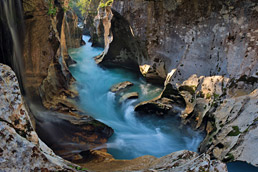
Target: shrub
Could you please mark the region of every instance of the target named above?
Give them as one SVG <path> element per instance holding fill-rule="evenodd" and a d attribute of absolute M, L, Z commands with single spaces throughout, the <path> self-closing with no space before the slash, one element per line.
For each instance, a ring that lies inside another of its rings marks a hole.
<path fill-rule="evenodd" d="M 227 136 L 237 136 L 241 133 L 238 126 L 233 126 L 231 131 L 229 132 Z"/>
<path fill-rule="evenodd" d="M 53 0 L 49 0 L 48 2 L 49 2 L 48 6 L 49 5 L 48 13 L 46 14 L 53 16 L 55 16 L 57 12 L 57 8 L 55 6 L 54 8 Z"/>

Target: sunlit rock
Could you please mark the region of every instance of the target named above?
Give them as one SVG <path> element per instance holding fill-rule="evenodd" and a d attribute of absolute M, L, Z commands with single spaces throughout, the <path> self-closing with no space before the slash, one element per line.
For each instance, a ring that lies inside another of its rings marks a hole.
<path fill-rule="evenodd" d="M 123 82 L 116 84 L 111 87 L 110 91 L 114 93 L 118 93 L 125 90 L 126 89 L 127 89 L 132 86 L 134 85 L 134 84 L 128 81 L 124 81 L 126 82 Z"/>
<path fill-rule="evenodd" d="M 227 168 L 225 164 L 218 160 L 212 160 L 208 154 L 198 154 L 194 152 L 184 150 L 182 151 L 175 152 L 163 157 L 159 158 L 152 156 L 147 155 L 131 160 L 116 160 L 111 158 L 107 155 L 99 155 L 96 151 L 95 156 L 98 157 L 100 161 L 95 161 L 93 160 L 88 163 L 82 165 L 94 171 L 98 171 L 107 172 L 111 171 L 114 172 L 118 171 L 143 172 L 164 171 L 169 172 L 190 172 L 211 171 L 227 172 Z"/>
<path fill-rule="evenodd" d="M 132 99 L 137 99 L 139 96 L 140 95 L 136 92 L 129 92 L 131 93 L 127 93 L 121 96 L 120 100 L 119 98 L 119 103 L 121 103 L 127 100 Z"/>

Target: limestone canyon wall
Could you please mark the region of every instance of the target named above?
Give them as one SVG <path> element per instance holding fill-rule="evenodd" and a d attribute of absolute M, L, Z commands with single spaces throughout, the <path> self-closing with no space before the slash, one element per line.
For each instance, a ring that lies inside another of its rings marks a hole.
<path fill-rule="evenodd" d="M 17 1 L 0 1 L 1 13 L 0 31 L 4 31 L 0 33 L 0 48 L 1 55 L 0 62 L 10 65 L 19 77 L 20 86 L 24 89 L 24 96 L 26 101 L 27 109 L 33 122 L 34 128 L 37 132 L 42 140 L 46 143 L 59 155 L 67 159 L 72 160 L 84 159 L 79 153 L 82 151 L 89 150 L 106 142 L 108 137 L 112 135 L 113 131 L 111 128 L 87 115 L 80 111 L 75 102 L 78 97 L 77 92 L 73 89 L 72 85 L 75 81 L 68 68 L 69 64 L 76 63 L 68 56 L 68 48 L 78 48 L 82 43 L 82 31 L 77 26 L 77 17 L 69 8 L 69 0 L 61 0 L 57 1 L 51 0 L 29 0 Z M 25 35 L 22 31 L 25 25 Z M 75 146 L 68 146 L 71 142 Z M 23 24 L 23 14 L 25 20 Z M 5 39 L 7 44 L 3 43 Z M 72 152 L 77 149 L 76 153 Z"/>
<path fill-rule="evenodd" d="M 257 1 L 253 0 L 243 1 L 219 1 L 193 0 L 195 1 L 179 0 L 146 1 L 130 0 L 132 1 L 115 0 L 113 4 L 112 8 L 121 14 L 130 24 L 136 39 L 140 41 L 142 48 L 147 51 L 147 61 L 141 60 L 139 65 L 149 64 L 150 68 L 151 78 L 154 74 L 158 77 L 165 79 L 167 74 L 176 69 L 172 79 L 174 83 L 181 83 L 193 74 L 200 76 L 211 76 L 218 75 L 225 76 L 229 78 L 239 78 L 244 75 L 257 77 L 257 37 L 258 33 L 257 28 L 257 20 L 258 16 Z M 148 72 L 146 76 L 148 79 Z"/>
<path fill-rule="evenodd" d="M 149 82 L 165 85 L 164 91 L 157 99 L 138 105 L 136 109 L 146 109 L 151 104 L 162 103 L 162 107 L 172 107 L 178 105 L 175 96 L 166 93 L 179 94 L 185 99 L 186 107 L 181 113 L 182 120 L 184 124 L 188 123 L 198 129 L 205 130 L 207 135 L 200 147 L 200 152 L 208 152 L 213 157 L 226 161 L 240 160 L 245 161 L 257 166 L 258 159 L 254 156 L 258 151 L 253 145 L 256 137 L 258 110 L 257 94 L 258 68 L 258 2 L 254 0 L 243 1 L 239 0 L 235 1 L 196 0 L 192 1 L 186 0 L 163 0 L 159 1 L 129 0 L 114 0 L 112 7 L 111 29 L 107 30 L 112 39 L 106 47 L 104 54 L 97 59 L 105 66 L 112 64 L 124 67 L 125 61 L 137 62 L 138 66 L 125 66 L 135 71 L 139 65 L 142 73 Z M 165 113 L 171 113 L 166 109 Z M 111 46 L 117 44 L 121 46 Z"/>

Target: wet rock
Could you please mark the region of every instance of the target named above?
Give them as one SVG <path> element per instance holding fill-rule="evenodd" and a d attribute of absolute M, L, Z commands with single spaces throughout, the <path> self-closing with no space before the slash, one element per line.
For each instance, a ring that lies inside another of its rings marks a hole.
<path fill-rule="evenodd" d="M 0 122 L 0 166 L 1 170 L 6 171 L 43 171 L 41 170 L 50 171 L 76 171 L 67 166 L 71 164 L 54 154 L 52 150 L 45 145 L 38 137 L 32 126 L 30 118 L 28 113 L 25 107 L 23 99 L 22 99 L 17 79 L 13 71 L 7 65 L 0 64 Z"/>
<path fill-rule="evenodd" d="M 172 111 L 173 107 L 173 103 L 170 99 L 164 98 L 160 98 L 162 99 L 157 99 L 149 101 L 139 103 L 139 104 L 135 106 L 135 111 L 145 114 L 155 114 L 159 116 L 163 116 L 163 115 L 167 114 Z"/>
<path fill-rule="evenodd" d="M 127 20 L 123 17 L 117 12 L 113 10 L 112 11 L 109 5 L 108 7 L 99 10 L 99 12 L 95 20 L 96 24 L 94 25 L 97 26 L 102 25 L 104 29 L 104 33 L 105 47 L 104 52 L 100 56 L 96 57 L 96 62 L 101 65 L 107 67 L 123 67 L 130 70 L 140 73 L 140 71 L 138 63 L 138 59 L 144 59 L 144 53 L 140 46 L 134 37 L 134 35 Z"/>
<path fill-rule="evenodd" d="M 121 96 L 120 100 L 119 98 L 119 103 L 121 103 L 127 100 L 132 99 L 137 99 L 139 96 L 140 95 L 136 92 L 130 92 L 132 93 L 127 93 Z"/>
<path fill-rule="evenodd" d="M 116 84 L 111 87 L 110 91 L 114 93 L 118 93 L 124 91 L 124 90 L 129 88 L 130 87 L 134 85 L 134 84 L 128 81 L 124 81 L 126 82 L 123 82 Z"/>
<path fill-rule="evenodd" d="M 173 88 L 171 84 L 168 84 L 164 89 L 161 94 L 157 97 L 149 101 L 142 102 L 135 106 L 135 111 L 146 114 L 155 114 L 159 116 L 161 116 L 169 114 L 175 114 L 180 113 L 183 108 L 185 107 L 185 103 L 184 99 L 175 88 Z"/>
<path fill-rule="evenodd" d="M 66 40 L 67 48 L 79 48 L 82 44 L 83 46 L 82 33 L 82 29 L 78 27 L 78 18 L 75 13 L 71 10 L 67 10 L 64 17 L 65 19 L 65 28 Z"/>
<path fill-rule="evenodd" d="M 48 117 L 42 116 L 36 114 L 38 121 L 36 126 L 37 132 L 42 139 L 48 145 L 54 150 L 56 154 L 70 161 L 74 162 L 78 162 L 88 159 L 82 153 L 82 152 L 96 148 L 101 147 L 105 148 L 104 144 L 106 143 L 108 138 L 114 133 L 113 129 L 85 114 L 77 115 L 79 116 L 74 116 L 45 111 L 46 112 L 37 112 L 39 113 L 48 114 Z"/>

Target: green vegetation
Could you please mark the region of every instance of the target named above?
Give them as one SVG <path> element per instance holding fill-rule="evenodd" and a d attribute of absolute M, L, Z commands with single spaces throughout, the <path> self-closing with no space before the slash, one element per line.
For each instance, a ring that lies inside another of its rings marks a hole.
<path fill-rule="evenodd" d="M 237 136 L 241 133 L 238 126 L 233 126 L 231 131 L 229 132 L 227 136 Z"/>
<path fill-rule="evenodd" d="M 214 93 L 214 95 L 213 93 L 214 99 L 218 99 L 219 98 L 219 94 Z"/>
<path fill-rule="evenodd" d="M 202 98 L 206 97 L 205 96 L 203 92 L 201 91 L 199 91 L 196 96 Z"/>
<path fill-rule="evenodd" d="M 103 2 L 100 2 L 98 9 L 100 8 L 104 8 L 112 4 L 113 2 L 113 0 L 109 0 L 105 2 L 104 1 L 104 0 L 101 1 Z"/>
<path fill-rule="evenodd" d="M 79 166 L 67 165 L 70 167 L 75 169 L 79 171 L 87 172 L 87 168 L 83 168 Z"/>
<path fill-rule="evenodd" d="M 80 10 L 82 15 L 84 16 L 85 15 L 89 12 L 91 3 L 92 3 L 92 0 L 77 0 L 76 5 L 79 9 Z"/>
<path fill-rule="evenodd" d="M 222 160 L 225 162 L 230 162 L 235 160 L 233 159 L 235 159 L 233 154 L 232 153 L 228 153 L 224 159 Z"/>
<path fill-rule="evenodd" d="M 82 16 L 84 16 L 90 13 L 94 13 L 96 9 L 103 8 L 108 6 L 112 4 L 113 2 L 113 0 L 94 0 L 96 1 L 90 0 L 71 0 L 69 4 L 73 9 L 78 8 L 81 13 Z M 97 7 L 96 4 L 98 4 L 99 1 L 99 5 Z"/>
<path fill-rule="evenodd" d="M 57 12 L 57 8 L 55 6 L 54 8 L 54 4 L 53 0 L 49 0 L 48 3 L 49 7 L 48 12 L 47 14 L 51 16 L 55 16 Z"/>
<path fill-rule="evenodd" d="M 206 94 L 206 99 L 210 99 L 211 98 L 211 94 L 209 93 Z"/>

